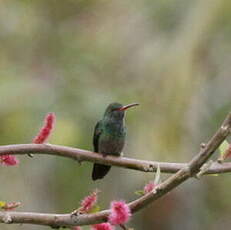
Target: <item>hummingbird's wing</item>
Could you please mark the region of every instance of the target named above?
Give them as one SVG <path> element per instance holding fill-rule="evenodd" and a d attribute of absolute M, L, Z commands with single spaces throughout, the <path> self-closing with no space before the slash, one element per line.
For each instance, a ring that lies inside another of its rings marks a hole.
<path fill-rule="evenodd" d="M 99 139 L 102 132 L 101 125 L 101 121 L 97 122 L 97 123 L 95 127 L 94 133 L 93 140 L 94 151 L 97 152 L 99 151 L 99 147 L 98 149 L 99 143 Z"/>
<path fill-rule="evenodd" d="M 103 178 L 107 173 L 110 170 L 111 166 L 106 165 L 98 164 L 95 163 L 93 167 L 92 175 L 92 179 L 95 180 Z M 97 152 L 99 151 L 99 140 L 100 136 L 102 133 L 102 121 L 99 121 L 96 125 L 95 127 L 93 139 L 94 151 Z"/>

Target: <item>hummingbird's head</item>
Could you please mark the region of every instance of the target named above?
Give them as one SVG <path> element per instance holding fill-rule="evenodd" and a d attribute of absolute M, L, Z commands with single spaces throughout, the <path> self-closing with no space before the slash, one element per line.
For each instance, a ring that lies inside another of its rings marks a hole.
<path fill-rule="evenodd" d="M 113 103 L 109 104 L 105 112 L 104 117 L 106 117 L 119 120 L 119 119 L 123 119 L 124 117 L 125 112 L 127 109 L 132 107 L 135 106 L 139 105 L 138 103 L 134 103 L 123 106 L 122 104 L 118 103 L 114 102 L 116 103 Z"/>

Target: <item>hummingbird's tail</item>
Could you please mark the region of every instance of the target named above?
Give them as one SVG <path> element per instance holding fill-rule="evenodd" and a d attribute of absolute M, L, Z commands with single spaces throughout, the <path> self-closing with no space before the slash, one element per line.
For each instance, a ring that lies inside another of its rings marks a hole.
<path fill-rule="evenodd" d="M 111 166 L 98 164 L 94 164 L 92 174 L 92 180 L 102 179 L 108 172 L 110 170 Z"/>

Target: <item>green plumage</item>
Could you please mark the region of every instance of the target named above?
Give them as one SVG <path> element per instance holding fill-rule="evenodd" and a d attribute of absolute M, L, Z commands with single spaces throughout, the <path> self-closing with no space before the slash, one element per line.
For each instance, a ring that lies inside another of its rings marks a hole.
<path fill-rule="evenodd" d="M 106 156 L 107 154 L 111 155 L 120 156 L 123 149 L 125 143 L 126 131 L 124 120 L 125 110 L 137 104 L 133 104 L 128 106 L 124 106 L 119 103 L 111 103 L 107 108 L 104 114 L 103 119 L 98 122 L 95 127 L 94 135 L 93 139 L 94 151 L 101 153 Z M 103 178 L 107 173 L 110 169 L 111 166 L 104 165 L 98 164 L 94 164 L 92 175 L 92 179 L 95 180 Z"/>

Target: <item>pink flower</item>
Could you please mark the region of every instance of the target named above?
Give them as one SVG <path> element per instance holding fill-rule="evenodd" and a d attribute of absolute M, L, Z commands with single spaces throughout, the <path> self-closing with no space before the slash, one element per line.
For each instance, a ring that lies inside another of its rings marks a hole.
<path fill-rule="evenodd" d="M 110 207 L 110 214 L 108 218 L 109 222 L 113 225 L 118 225 L 126 223 L 129 219 L 131 215 L 131 212 L 129 206 L 123 201 L 112 201 Z"/>
<path fill-rule="evenodd" d="M 5 203 L 1 208 L 5 210 L 5 211 L 9 211 L 13 210 L 21 205 L 21 202 L 8 202 L 10 203 Z"/>
<path fill-rule="evenodd" d="M 19 164 L 19 160 L 13 155 L 3 155 L 1 156 L 0 157 L 0 164 L 8 166 L 14 166 L 18 164 Z"/>
<path fill-rule="evenodd" d="M 102 224 L 97 224 L 93 225 L 91 229 L 94 230 L 114 230 L 114 227 L 109 223 L 100 223 Z"/>
<path fill-rule="evenodd" d="M 88 196 L 87 196 L 82 200 L 80 209 L 79 210 L 80 212 L 84 212 L 86 213 L 90 211 L 97 202 L 98 198 L 98 192 L 100 191 L 96 190 L 93 193 Z"/>
<path fill-rule="evenodd" d="M 72 230 L 81 230 L 83 229 L 79 226 L 75 226 L 70 229 Z"/>
<path fill-rule="evenodd" d="M 152 191 L 156 186 L 154 183 L 155 182 L 150 181 L 152 182 L 149 182 L 149 183 L 145 185 L 144 189 L 144 193 L 146 194 Z"/>
<path fill-rule="evenodd" d="M 44 125 L 40 130 L 37 136 L 33 139 L 33 143 L 37 144 L 41 144 L 45 142 L 48 138 L 53 128 L 55 121 L 55 114 L 53 113 L 48 113 L 45 118 L 44 123 Z"/>

